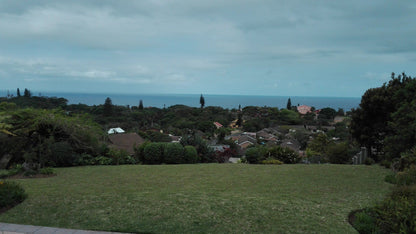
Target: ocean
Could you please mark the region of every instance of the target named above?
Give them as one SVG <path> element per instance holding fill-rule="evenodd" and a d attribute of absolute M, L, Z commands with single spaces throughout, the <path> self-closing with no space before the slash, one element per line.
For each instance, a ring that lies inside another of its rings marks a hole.
<path fill-rule="evenodd" d="M 285 96 L 260 96 L 238 95 L 217 95 L 203 94 L 205 101 L 205 106 L 218 106 L 229 109 L 248 106 L 264 106 L 271 107 L 286 108 L 288 98 L 290 98 L 292 105 L 307 105 L 315 107 L 317 109 L 328 107 L 335 109 L 341 108 L 347 111 L 351 110 L 353 108 L 357 108 L 360 102 L 361 98 L 347 97 L 309 97 L 295 96 L 291 97 Z M 67 99 L 69 104 L 76 104 L 80 103 L 90 105 L 95 105 L 104 104 L 106 98 L 109 97 L 112 101 L 113 104 L 120 105 L 138 106 L 140 101 L 142 99 L 144 107 L 154 107 L 161 108 L 179 104 L 195 107 L 199 107 L 200 94 L 97 94 L 75 93 L 42 93 L 43 96 L 56 97 L 63 97 Z"/>

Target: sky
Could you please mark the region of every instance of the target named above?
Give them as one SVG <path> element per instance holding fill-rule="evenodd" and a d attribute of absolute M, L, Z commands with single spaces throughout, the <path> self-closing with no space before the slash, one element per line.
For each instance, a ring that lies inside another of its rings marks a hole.
<path fill-rule="evenodd" d="M 108 0 L 73 0 L 69 1 L 41 0 L 34 1 L 14 0 L 0 0 L 0 90 L 28 89 L 39 92 L 123 93 L 130 94 L 210 94 L 296 96 L 359 97 L 368 89 L 380 86 L 390 79 L 392 72 L 416 76 L 416 0 L 394 0 L 372 1 L 355 0 L 345 1 L 323 0 L 224 0 L 197 1 L 193 0 L 150 0 L 130 1 Z"/>

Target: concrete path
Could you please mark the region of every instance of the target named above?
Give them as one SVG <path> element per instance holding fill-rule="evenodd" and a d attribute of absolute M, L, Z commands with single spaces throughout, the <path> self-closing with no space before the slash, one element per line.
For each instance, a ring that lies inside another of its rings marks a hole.
<path fill-rule="evenodd" d="M 37 226 L 27 225 L 14 224 L 4 223 L 0 223 L 0 234 L 53 234 L 103 234 L 118 233 L 116 232 L 110 232 L 92 231 L 69 229 L 56 228 L 48 227 Z"/>

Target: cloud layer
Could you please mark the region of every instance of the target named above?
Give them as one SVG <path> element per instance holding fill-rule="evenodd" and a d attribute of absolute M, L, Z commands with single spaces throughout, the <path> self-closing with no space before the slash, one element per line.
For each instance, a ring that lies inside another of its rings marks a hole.
<path fill-rule="evenodd" d="M 360 96 L 366 89 L 380 85 L 389 79 L 389 73 L 404 71 L 415 77 L 416 46 L 414 24 L 416 5 L 413 1 L 382 1 L 376 2 L 319 0 L 315 1 L 287 0 L 191 1 L 112 1 L 108 0 L 86 1 L 23 1 L 3 0 L 0 7 L 0 80 L 3 85 L 2 89 L 12 89 L 26 87 L 42 91 L 156 93 L 194 93 L 309 96 Z"/>

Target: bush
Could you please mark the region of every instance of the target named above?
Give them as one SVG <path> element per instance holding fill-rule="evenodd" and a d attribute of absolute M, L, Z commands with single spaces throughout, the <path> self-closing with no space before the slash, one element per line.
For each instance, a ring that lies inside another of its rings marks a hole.
<path fill-rule="evenodd" d="M 406 169 L 402 172 L 398 172 L 396 176 L 398 186 L 399 185 L 412 185 L 416 184 L 416 165 L 414 165 L 407 169 Z"/>
<path fill-rule="evenodd" d="M 162 143 L 149 143 L 144 149 L 144 154 L 143 163 L 148 164 L 160 164 L 164 161 L 163 159 L 164 149 L 166 144 Z"/>
<path fill-rule="evenodd" d="M 383 231 L 383 233 L 415 233 L 416 229 L 416 188 L 409 190 L 408 186 L 399 186 L 390 196 L 389 198 L 385 199 L 381 205 L 377 208 L 378 218 L 378 222 L 379 226 Z"/>
<path fill-rule="evenodd" d="M 185 162 L 184 157 L 184 149 L 182 145 L 178 143 L 168 143 L 164 149 L 164 162 L 168 164 L 178 164 L 183 163 Z"/>
<path fill-rule="evenodd" d="M 387 160 L 383 160 L 380 162 L 380 166 L 383 166 L 388 169 L 391 167 L 391 162 Z"/>
<path fill-rule="evenodd" d="M 375 162 L 375 160 L 371 158 L 367 157 L 364 161 L 364 164 L 367 165 L 373 165 Z"/>
<path fill-rule="evenodd" d="M 20 187 L 17 183 L 6 181 L 0 181 L 0 209 L 3 208 L 11 207 L 23 201 L 27 196 L 23 188 Z"/>
<path fill-rule="evenodd" d="M 326 152 L 326 154 L 330 163 L 337 164 L 345 164 L 350 162 L 351 158 L 348 152 L 349 150 L 349 146 L 347 142 L 342 142 L 344 143 L 335 144 L 331 144 L 327 147 Z"/>
<path fill-rule="evenodd" d="M 55 172 L 53 168 L 49 167 L 44 167 L 46 168 L 41 168 L 39 171 L 40 174 L 48 175 L 52 175 L 56 173 Z"/>
<path fill-rule="evenodd" d="M 254 147 L 252 148 L 248 148 L 245 155 L 245 159 L 246 159 L 248 163 L 253 164 L 258 163 L 260 159 L 261 155 L 261 153 L 258 147 Z"/>
<path fill-rule="evenodd" d="M 197 155 L 197 150 L 194 148 L 196 147 L 190 146 L 189 145 L 184 147 L 184 162 L 187 163 L 197 163 L 199 160 L 198 153 Z"/>
<path fill-rule="evenodd" d="M 126 162 L 126 160 L 129 155 L 127 151 L 121 149 L 117 149 L 111 148 L 108 154 L 109 158 L 110 156 L 113 160 L 112 161 L 114 165 L 125 164 Z"/>
<path fill-rule="evenodd" d="M 376 220 L 377 215 L 373 209 L 365 209 L 356 213 L 355 214 L 355 222 L 354 220 L 353 227 L 360 233 L 377 233 L 378 228 L 377 223 L 377 218 Z"/>
<path fill-rule="evenodd" d="M 95 158 L 95 164 L 98 165 L 111 165 L 113 163 L 113 159 L 103 156 L 99 156 Z"/>

